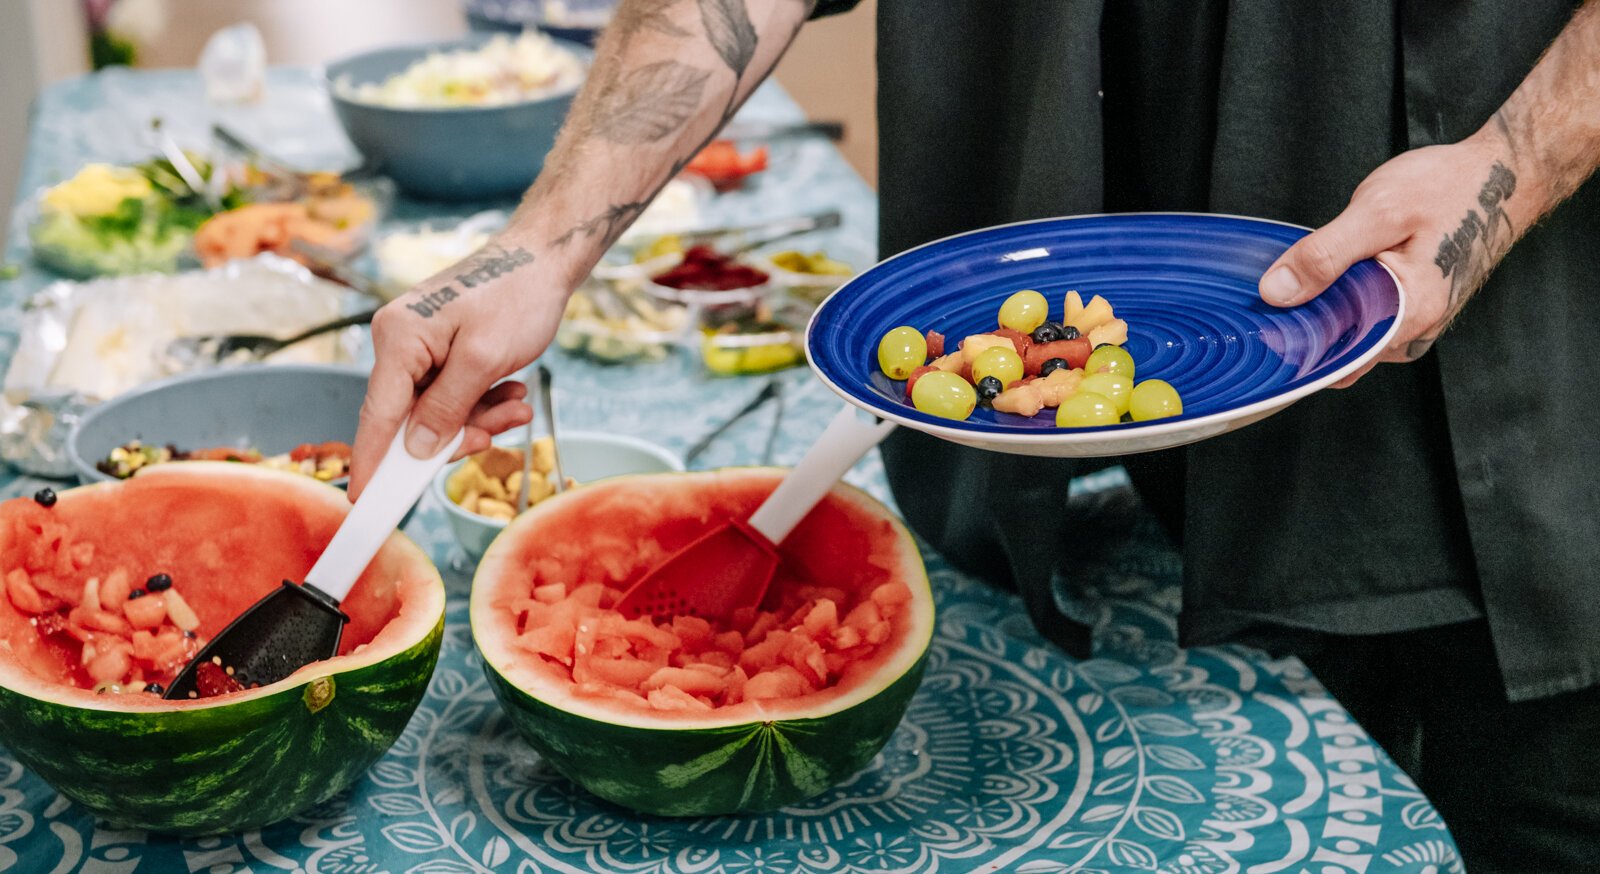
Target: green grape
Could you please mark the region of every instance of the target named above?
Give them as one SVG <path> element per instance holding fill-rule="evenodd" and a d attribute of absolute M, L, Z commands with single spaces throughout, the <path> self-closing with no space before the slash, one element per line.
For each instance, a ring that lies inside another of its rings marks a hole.
<path fill-rule="evenodd" d="M 1130 397 L 1134 384 L 1131 378 L 1118 373 L 1101 372 L 1090 374 L 1082 379 L 1078 390 L 1101 395 L 1112 401 L 1119 416 L 1129 411 Z"/>
<path fill-rule="evenodd" d="M 925 336 L 914 327 L 902 326 L 888 331 L 879 342 L 877 355 L 880 367 L 886 375 L 895 380 L 906 380 L 911 372 L 925 363 L 927 358 L 927 348 Z"/>
<path fill-rule="evenodd" d="M 1001 327 L 1008 328 L 1026 334 L 1030 333 L 1045 321 L 1048 315 L 1048 303 L 1045 297 L 1037 291 L 1025 290 L 1012 294 L 1001 306 L 999 312 L 999 323 Z"/>
<path fill-rule="evenodd" d="M 1084 367 L 1086 374 L 1106 372 L 1122 375 L 1131 380 L 1135 377 L 1135 366 L 1131 355 L 1123 347 L 1112 345 L 1105 345 L 1092 351 Z"/>
<path fill-rule="evenodd" d="M 934 371 L 921 375 L 912 388 L 912 404 L 920 411 L 936 416 L 964 421 L 972 412 L 978 400 L 974 386 L 957 374 L 944 371 Z"/>
<path fill-rule="evenodd" d="M 973 383 L 980 382 L 985 376 L 994 376 L 1004 387 L 1023 378 L 1025 374 L 1023 360 L 1010 345 L 989 348 L 978 354 L 974 360 L 971 371 Z"/>
<path fill-rule="evenodd" d="M 1056 422 L 1058 427 L 1070 428 L 1075 427 L 1087 427 L 1117 424 L 1120 420 L 1115 404 L 1104 396 L 1091 392 L 1079 391 L 1064 401 L 1057 410 Z"/>
<path fill-rule="evenodd" d="M 1157 379 L 1150 379 L 1137 384 L 1131 392 L 1129 410 L 1133 421 L 1145 421 L 1179 415 L 1184 411 L 1179 393 L 1167 382 Z"/>

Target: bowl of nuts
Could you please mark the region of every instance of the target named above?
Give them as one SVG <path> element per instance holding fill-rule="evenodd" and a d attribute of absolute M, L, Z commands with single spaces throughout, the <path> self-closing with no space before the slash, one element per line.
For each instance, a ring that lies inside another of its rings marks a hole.
<path fill-rule="evenodd" d="M 454 535 L 470 559 L 476 562 L 515 515 L 525 469 L 529 472 L 526 506 L 531 507 L 557 494 L 555 475 L 556 457 L 550 437 L 539 438 L 529 446 L 521 429 L 501 435 L 490 448 L 447 465 L 434 479 L 433 494 L 445 511 Z M 614 476 L 683 471 L 682 459 L 657 445 L 634 438 L 602 432 L 570 431 L 559 435 L 560 466 L 568 488 Z"/>

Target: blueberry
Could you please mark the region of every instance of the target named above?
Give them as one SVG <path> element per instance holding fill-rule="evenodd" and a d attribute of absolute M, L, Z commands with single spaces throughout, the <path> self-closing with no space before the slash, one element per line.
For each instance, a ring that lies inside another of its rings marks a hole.
<path fill-rule="evenodd" d="M 1037 327 L 1031 334 L 1031 338 L 1034 343 L 1044 344 L 1062 339 L 1062 327 L 1054 323 L 1047 321 Z"/>
<path fill-rule="evenodd" d="M 187 639 L 195 639 L 197 635 L 193 630 L 183 630 L 183 637 Z"/>
<path fill-rule="evenodd" d="M 159 683 L 152 682 L 145 685 L 144 691 L 159 695 L 164 694 L 165 688 Z"/>
<path fill-rule="evenodd" d="M 129 592 L 128 599 L 131 600 L 137 599 L 143 597 L 147 594 L 146 590 L 142 588 L 134 588 Z"/>
<path fill-rule="evenodd" d="M 54 506 L 57 501 L 57 495 L 49 486 L 36 491 L 33 497 L 36 502 L 40 505 L 47 508 Z"/>
<path fill-rule="evenodd" d="M 161 572 L 150 577 L 146 583 L 146 588 L 151 592 L 159 592 L 168 589 L 172 586 L 172 578 L 167 574 Z"/>
<path fill-rule="evenodd" d="M 1064 325 L 1061 329 L 1061 335 L 1060 339 L 1065 340 L 1074 340 L 1079 338 L 1080 334 L 1076 327 L 1069 325 Z"/>
<path fill-rule="evenodd" d="M 1061 358 L 1053 358 L 1045 361 L 1041 366 L 1039 375 L 1042 377 L 1047 377 L 1053 372 L 1060 369 L 1067 369 L 1069 366 L 1067 361 Z"/>
<path fill-rule="evenodd" d="M 1003 391 L 1004 387 L 1000 380 L 993 376 L 986 376 L 977 383 L 976 390 L 980 405 L 989 406 L 994 398 Z"/>

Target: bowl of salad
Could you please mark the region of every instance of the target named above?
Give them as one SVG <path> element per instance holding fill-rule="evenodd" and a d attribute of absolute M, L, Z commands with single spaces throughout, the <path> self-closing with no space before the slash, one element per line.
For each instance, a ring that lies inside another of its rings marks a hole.
<path fill-rule="evenodd" d="M 192 243 L 197 229 L 219 211 L 244 205 L 248 194 L 225 178 L 225 173 L 197 156 L 188 156 L 215 197 L 193 191 L 166 158 L 130 166 L 90 163 L 71 177 L 41 191 L 28 205 L 26 222 L 35 260 L 63 276 L 80 279 L 157 272 L 173 272 L 192 258 Z"/>
<path fill-rule="evenodd" d="M 480 34 L 445 43 L 381 49 L 347 58 L 326 67 L 326 83 L 336 114 L 351 142 L 407 195 L 430 200 L 469 201 L 511 196 L 524 191 L 537 175 L 577 91 L 587 75 L 590 54 L 586 47 L 529 31 L 519 36 Z"/>

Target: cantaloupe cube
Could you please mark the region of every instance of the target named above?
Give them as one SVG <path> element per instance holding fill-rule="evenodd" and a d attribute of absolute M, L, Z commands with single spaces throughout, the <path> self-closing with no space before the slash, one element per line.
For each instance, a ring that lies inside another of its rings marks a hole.
<path fill-rule="evenodd" d="M 1023 383 L 1004 390 L 992 399 L 992 405 L 995 410 L 1024 416 L 1033 416 L 1045 407 L 1043 392 L 1032 383 Z"/>

